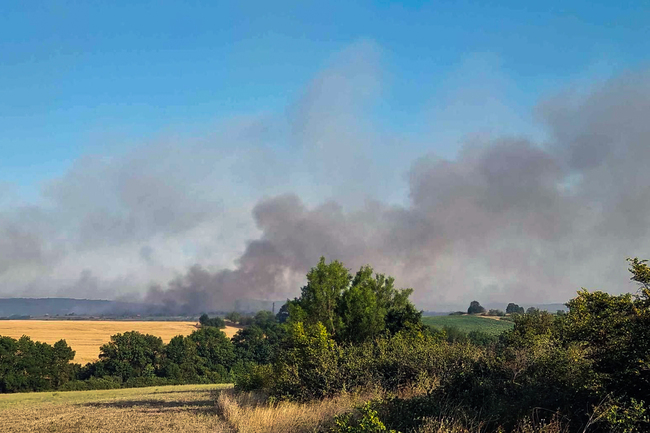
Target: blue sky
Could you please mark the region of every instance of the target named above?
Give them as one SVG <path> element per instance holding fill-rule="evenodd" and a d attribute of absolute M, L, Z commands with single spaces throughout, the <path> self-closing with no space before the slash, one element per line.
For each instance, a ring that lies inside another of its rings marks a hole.
<path fill-rule="evenodd" d="M 511 103 L 530 108 L 540 96 L 584 75 L 609 73 L 648 62 L 650 8 L 646 1 L 480 2 L 84 2 L 53 1 L 49 2 L 4 2 L 0 9 L 0 179 L 27 188 L 64 172 L 74 159 L 86 152 L 112 152 L 102 146 L 137 143 L 166 130 L 181 130 L 242 113 L 282 112 L 337 52 L 361 38 L 373 41 L 381 50 L 381 65 L 388 83 L 375 113 L 381 121 L 400 129 L 417 128 L 423 108 L 445 92 L 444 85 L 470 55 L 492 55 L 501 71 L 511 82 Z"/>
<path fill-rule="evenodd" d="M 638 177 L 650 164 L 650 50 L 649 1 L 475 2 L 227 2 L 207 1 L 105 2 L 51 1 L 47 2 L 3 2 L 0 6 L 0 295 L 115 297 L 139 297 L 179 276 L 207 303 L 233 295 L 272 299 L 294 296 L 307 271 L 323 254 L 353 267 L 371 263 L 415 288 L 416 301 L 425 307 L 461 307 L 470 301 L 564 302 L 578 286 L 627 281 L 621 257 L 646 256 L 650 238 L 650 194 Z M 193 288 L 193 264 L 207 269 L 209 284 Z M 458 264 L 474 263 L 469 271 Z"/>

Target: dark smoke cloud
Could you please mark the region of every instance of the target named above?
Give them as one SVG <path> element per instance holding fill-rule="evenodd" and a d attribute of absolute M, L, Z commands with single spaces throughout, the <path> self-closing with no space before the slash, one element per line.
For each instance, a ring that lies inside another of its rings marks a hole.
<path fill-rule="evenodd" d="M 475 298 L 485 302 L 563 302 L 581 286 L 618 292 L 634 290 L 627 279 L 624 259 L 629 256 L 649 257 L 650 188 L 646 184 L 650 160 L 650 72 L 622 75 L 579 95 L 567 91 L 542 102 L 536 111 L 544 134 L 497 136 L 474 135 L 454 157 L 440 158 L 435 134 L 410 140 L 389 131 L 369 116 L 383 92 L 377 46 L 363 41 L 345 51 L 311 83 L 285 115 L 264 114 L 221 121 L 205 138 L 167 138 L 109 158 L 92 154 L 76 161 L 67 174 L 46 184 L 42 202 L 32 205 L 17 204 L 5 185 L 0 192 L 0 294 L 116 298 L 140 296 L 172 312 L 230 309 L 239 298 L 280 300 L 297 294 L 307 271 L 322 257 L 341 260 L 354 270 L 365 263 L 396 277 L 399 286 L 415 288 L 415 300 L 425 309 L 459 308 Z M 464 98 L 442 117 L 462 126 Z M 423 147 L 415 161 L 410 156 Z"/>
<path fill-rule="evenodd" d="M 617 291 L 631 290 L 625 275 L 625 257 L 632 255 L 648 256 L 650 212 L 650 188 L 646 179 L 650 156 L 650 80 L 647 73 L 615 78 L 579 101 L 558 97 L 543 103 L 539 110 L 552 138 L 549 142 L 537 143 L 524 139 L 504 138 L 465 146 L 455 161 L 425 157 L 414 163 L 409 173 L 410 205 L 391 206 L 375 201 L 349 212 L 332 200 L 309 208 L 297 195 L 283 195 L 259 202 L 253 213 L 261 238 L 249 243 L 235 270 L 213 274 L 193 268 L 185 277 L 172 282 L 168 291 L 155 293 L 165 299 L 188 303 L 192 297 L 216 305 L 240 294 L 273 299 L 296 292 L 301 276 L 323 256 L 344 261 L 352 269 L 370 262 L 379 270 L 396 275 L 402 285 L 416 287 L 416 298 L 424 305 L 449 304 L 481 294 L 501 303 L 515 298 L 541 302 L 567 299 L 581 285 Z"/>

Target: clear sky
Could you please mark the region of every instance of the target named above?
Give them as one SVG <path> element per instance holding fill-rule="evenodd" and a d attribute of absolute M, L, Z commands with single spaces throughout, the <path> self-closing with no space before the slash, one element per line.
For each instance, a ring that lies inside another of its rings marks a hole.
<path fill-rule="evenodd" d="M 621 214 L 594 216 L 594 210 L 617 209 L 634 214 L 617 199 L 638 179 L 624 178 L 615 187 L 595 190 L 632 174 L 619 167 L 608 148 L 638 150 L 645 147 L 650 55 L 650 1 L 558 1 L 252 2 L 188 1 L 7 1 L 0 3 L 0 294 L 87 296 L 109 298 L 143 293 L 198 264 L 213 272 L 212 291 L 226 290 L 219 269 L 235 269 L 238 283 L 274 268 L 272 289 L 246 297 L 281 297 L 294 292 L 306 267 L 322 254 L 349 260 L 351 266 L 373 262 L 423 288 L 418 299 L 425 305 L 461 305 L 482 292 L 485 298 L 562 301 L 579 285 L 590 283 L 588 266 L 603 271 L 592 278 L 617 282 L 625 268 L 612 257 L 634 255 L 645 235 L 636 235 L 634 246 L 623 243 L 609 256 L 592 256 L 574 269 L 560 269 L 597 239 L 606 243 L 604 227 L 620 222 Z M 533 262 L 544 272 L 535 291 L 525 291 L 526 272 Z M 459 276 L 453 257 L 478 261 L 470 276 Z M 280 223 L 289 223 L 304 236 L 296 240 Z M 535 257 L 525 264 L 514 264 L 520 257 Z M 630 194 L 630 205 L 646 199 Z M 589 229 L 578 227 L 591 214 Z M 353 253 L 352 240 L 365 246 Z M 645 161 L 637 151 L 634 164 Z M 631 230 L 639 221 L 624 222 Z"/>

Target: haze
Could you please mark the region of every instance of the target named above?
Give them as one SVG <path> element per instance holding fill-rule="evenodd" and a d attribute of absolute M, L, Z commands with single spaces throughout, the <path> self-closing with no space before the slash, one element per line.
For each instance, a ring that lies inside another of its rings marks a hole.
<path fill-rule="evenodd" d="M 321 257 L 341 261 L 354 270 L 365 264 L 396 277 L 398 286 L 415 288 L 413 299 L 420 308 L 441 310 L 466 306 L 474 298 L 486 303 L 565 302 L 581 287 L 618 293 L 635 290 L 627 277 L 625 257 L 649 258 L 650 75 L 648 50 L 650 9 L 634 2 L 614 8 L 583 2 L 502 5 L 418 3 L 387 6 L 348 3 L 215 5 L 211 2 L 138 4 L 127 2 L 107 8 L 55 2 L 37 9 L 25 3 L 0 8 L 0 295 L 142 300 L 191 308 L 229 308 L 237 298 L 280 300 L 298 295 L 305 274 Z"/>

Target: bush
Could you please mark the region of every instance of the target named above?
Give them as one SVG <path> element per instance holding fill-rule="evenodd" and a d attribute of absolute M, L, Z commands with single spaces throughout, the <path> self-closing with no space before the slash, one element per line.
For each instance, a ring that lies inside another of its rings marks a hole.
<path fill-rule="evenodd" d="M 215 317 L 211 318 L 206 314 L 202 314 L 199 319 L 199 323 L 204 327 L 214 327 L 220 329 L 222 329 L 226 327 L 225 322 L 223 318 L 219 317 Z"/>
<path fill-rule="evenodd" d="M 250 391 L 262 389 L 270 389 L 274 382 L 274 375 L 273 368 L 270 364 L 262 365 L 251 363 L 242 364 L 244 363 L 236 365 L 233 369 L 233 376 L 235 387 L 235 389 L 242 391 Z"/>
<path fill-rule="evenodd" d="M 383 432 L 394 433 L 400 433 L 393 430 L 389 430 L 379 418 L 377 411 L 372 408 L 372 404 L 370 402 L 357 409 L 356 414 L 345 414 L 337 416 L 334 421 L 335 425 L 331 431 L 334 433 L 379 433 Z"/>
<path fill-rule="evenodd" d="M 505 314 L 502 310 L 494 309 L 490 309 L 487 313 L 486 315 L 489 316 L 505 316 Z"/>
<path fill-rule="evenodd" d="M 93 377 L 86 380 L 77 380 L 71 381 L 60 387 L 59 390 L 64 391 L 74 391 L 97 390 L 114 389 L 121 388 L 122 384 L 119 379 L 110 377 L 98 378 Z"/>

